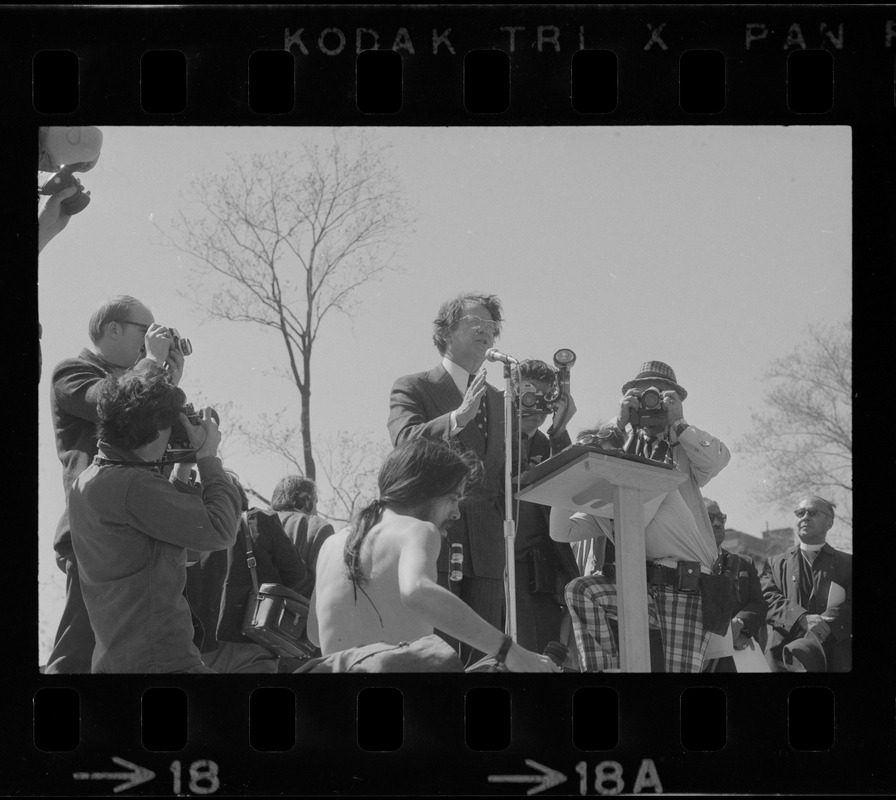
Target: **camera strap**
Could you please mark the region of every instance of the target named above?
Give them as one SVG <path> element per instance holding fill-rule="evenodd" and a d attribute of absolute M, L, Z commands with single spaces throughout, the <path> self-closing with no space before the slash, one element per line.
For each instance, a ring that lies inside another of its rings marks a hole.
<path fill-rule="evenodd" d="M 94 463 L 98 466 L 121 466 L 142 467 L 155 468 L 170 465 L 187 461 L 191 463 L 195 460 L 195 451 L 191 451 L 178 458 L 165 458 L 153 461 L 129 461 L 125 460 L 111 459 L 98 455 L 94 457 Z"/>
<path fill-rule="evenodd" d="M 152 468 L 158 466 L 164 462 L 156 461 L 130 461 L 110 459 L 100 456 L 95 456 L 93 463 L 98 466 L 123 466 L 146 467 Z"/>

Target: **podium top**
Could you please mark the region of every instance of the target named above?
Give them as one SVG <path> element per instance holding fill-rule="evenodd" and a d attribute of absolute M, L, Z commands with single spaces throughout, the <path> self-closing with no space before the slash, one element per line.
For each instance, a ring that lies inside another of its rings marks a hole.
<path fill-rule="evenodd" d="M 552 506 L 558 506 L 604 517 L 613 517 L 616 486 L 639 491 L 643 503 L 675 489 L 686 479 L 686 475 L 673 466 L 614 451 L 607 451 L 595 445 L 574 444 L 520 476 L 517 496 L 522 500 Z"/>

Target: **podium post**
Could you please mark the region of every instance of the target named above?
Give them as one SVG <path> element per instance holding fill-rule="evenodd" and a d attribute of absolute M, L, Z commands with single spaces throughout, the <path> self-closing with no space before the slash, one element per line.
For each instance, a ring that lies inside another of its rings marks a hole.
<path fill-rule="evenodd" d="M 620 668 L 625 672 L 647 672 L 651 670 L 650 657 L 646 576 L 645 515 L 644 504 L 677 488 L 687 477 L 678 470 L 636 458 L 623 457 L 590 445 L 575 444 L 521 476 L 519 499 L 614 519 Z"/>
<path fill-rule="evenodd" d="M 623 672 L 651 672 L 646 575 L 646 559 L 644 529 L 644 509 L 640 488 L 618 484 L 614 488 L 618 630 L 620 667 Z"/>

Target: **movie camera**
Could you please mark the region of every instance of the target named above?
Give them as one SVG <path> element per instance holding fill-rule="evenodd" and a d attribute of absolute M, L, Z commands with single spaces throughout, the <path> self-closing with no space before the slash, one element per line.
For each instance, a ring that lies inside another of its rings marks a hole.
<path fill-rule="evenodd" d="M 540 391 L 531 380 L 522 379 L 520 385 L 520 394 L 518 399 L 521 415 L 526 416 L 553 414 L 557 409 L 562 398 L 569 393 L 570 381 L 570 368 L 574 365 L 576 358 L 575 352 L 567 348 L 563 348 L 555 352 L 553 357 L 555 372 L 552 388 L 545 392 Z"/>
<path fill-rule="evenodd" d="M 173 424 L 165 455 L 167 461 L 177 461 L 193 454 L 194 450 L 192 446 L 186 429 L 178 418 Z M 183 408 L 183 412 L 192 426 L 199 426 L 202 420 L 192 404 L 187 403 Z M 210 409 L 210 415 L 217 425 L 220 421 L 218 414 L 214 409 Z"/>

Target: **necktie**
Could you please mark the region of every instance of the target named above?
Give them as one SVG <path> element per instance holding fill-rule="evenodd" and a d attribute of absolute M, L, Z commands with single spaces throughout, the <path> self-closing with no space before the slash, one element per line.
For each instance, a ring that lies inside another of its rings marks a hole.
<path fill-rule="evenodd" d="M 481 397 L 479 407 L 474 422 L 482 434 L 484 440 L 487 438 L 487 393 Z M 468 387 L 471 385 L 475 377 L 475 374 L 470 374 L 468 378 Z"/>

